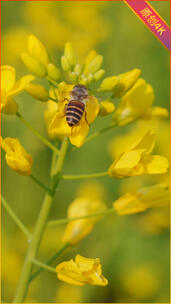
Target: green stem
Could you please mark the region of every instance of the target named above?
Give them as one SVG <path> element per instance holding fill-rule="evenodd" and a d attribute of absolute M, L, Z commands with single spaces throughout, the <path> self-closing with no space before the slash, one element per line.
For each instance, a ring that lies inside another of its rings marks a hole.
<path fill-rule="evenodd" d="M 98 136 L 111 129 L 117 125 L 113 122 L 112 124 L 104 128 L 99 131 L 96 132 L 88 137 L 85 141 L 85 143 L 90 141 L 97 137 Z"/>
<path fill-rule="evenodd" d="M 102 172 L 100 173 L 89 174 L 75 175 L 62 175 L 62 179 L 69 180 L 85 179 L 100 177 L 107 176 L 108 174 L 108 172 Z"/>
<path fill-rule="evenodd" d="M 46 78 L 50 84 L 51 83 L 55 88 L 58 88 L 58 84 L 52 79 L 47 75 Z"/>
<path fill-rule="evenodd" d="M 59 150 L 47 139 L 40 134 L 37 130 L 33 128 L 31 124 L 27 121 L 25 120 L 21 114 L 17 112 L 16 115 L 20 120 L 21 122 L 25 124 L 26 127 L 30 129 L 32 133 L 35 133 L 33 134 L 37 137 L 47 146 L 53 151 L 57 153 L 59 153 Z"/>
<path fill-rule="evenodd" d="M 34 176 L 31 174 L 29 177 L 40 186 L 45 190 L 49 192 L 50 194 L 51 190 L 51 189 L 45 185 L 39 180 Z"/>
<path fill-rule="evenodd" d="M 25 226 L 14 212 L 11 207 L 10 207 L 6 201 L 2 196 L 1 194 L 1 198 L 2 204 L 5 208 L 8 213 L 14 221 L 16 224 L 26 236 L 29 239 L 33 238 L 32 237 L 31 233 L 29 232 Z"/>
<path fill-rule="evenodd" d="M 47 265 L 49 265 L 55 260 L 64 252 L 67 247 L 69 247 L 69 244 L 65 244 L 57 253 L 48 259 L 45 263 Z M 29 282 L 30 282 L 38 275 L 44 270 L 40 267 L 38 270 L 33 273 L 29 280 Z"/>
<path fill-rule="evenodd" d="M 41 210 L 40 210 L 38 218 L 36 223 L 35 228 L 33 235 L 32 240 L 29 246 L 28 250 L 23 267 L 19 282 L 14 300 L 14 303 L 19 303 L 23 302 L 27 292 L 29 284 L 29 281 L 32 269 L 32 260 L 35 258 L 38 251 L 43 234 L 45 226 L 46 226 L 47 219 L 51 208 L 56 189 L 60 180 L 60 175 L 63 165 L 67 149 L 67 139 L 65 138 L 62 143 L 57 162 L 55 175 L 51 178 L 52 189 L 51 193 L 47 192 L 45 195 Z"/>
<path fill-rule="evenodd" d="M 104 211 L 101 211 L 87 215 L 83 216 L 68 218 L 61 219 L 52 221 L 50 221 L 46 224 L 49 226 L 52 226 L 60 224 L 65 224 L 71 221 L 77 221 L 75 220 L 85 219 L 98 216 L 104 216 L 108 214 L 116 212 L 114 208 L 111 208 Z"/>
<path fill-rule="evenodd" d="M 56 273 L 56 272 L 55 268 L 47 265 L 35 259 L 32 259 L 32 262 L 36 265 L 46 270 L 50 271 L 54 273 Z"/>

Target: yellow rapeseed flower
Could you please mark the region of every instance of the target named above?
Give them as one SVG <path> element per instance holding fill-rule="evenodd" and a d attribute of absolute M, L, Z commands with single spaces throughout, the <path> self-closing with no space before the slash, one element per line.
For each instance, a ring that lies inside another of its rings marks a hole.
<path fill-rule="evenodd" d="M 1 97 L 2 95 L 1 107 L 2 113 L 9 114 L 14 114 L 18 111 L 18 106 L 13 99 L 13 97 L 19 94 L 20 92 L 24 90 L 26 85 L 32 81 L 35 77 L 31 75 L 27 75 L 23 77 L 16 81 L 16 73 L 15 69 L 11 66 L 1 66 Z"/>
<path fill-rule="evenodd" d="M 65 231 L 64 230 L 63 242 L 68 243 L 72 245 L 74 245 L 80 241 L 88 235 L 93 229 L 95 225 L 101 218 L 101 216 L 95 216 L 97 217 L 93 217 L 72 221 L 70 221 L 67 225 Z M 68 209 L 68 218 L 87 216 L 97 212 L 102 212 L 106 209 L 106 205 L 99 199 L 95 198 L 90 198 L 83 196 L 85 197 L 80 197 L 75 199 L 71 204 Z"/>
<path fill-rule="evenodd" d="M 82 286 L 88 284 L 93 285 L 106 286 L 108 283 L 107 279 L 102 275 L 101 265 L 100 263 L 100 259 L 96 258 L 97 259 L 86 258 L 79 255 L 75 256 L 75 261 L 73 260 L 68 261 L 60 263 L 56 268 L 57 275 L 59 279 L 67 283 L 74 285 Z"/>
<path fill-rule="evenodd" d="M 1 136 L 1 145 L 6 154 L 5 158 L 8 165 L 10 167 L 19 174 L 27 176 L 31 174 L 32 163 L 32 159 L 31 155 L 27 153 L 17 138 L 12 138 L 8 137 L 4 139 Z"/>
<path fill-rule="evenodd" d="M 111 177 L 119 178 L 131 176 L 137 176 L 147 174 L 161 174 L 166 173 L 169 166 L 168 160 L 164 157 L 159 155 L 149 155 L 153 149 L 155 144 L 155 136 L 153 132 L 149 131 L 143 136 L 130 148 L 127 151 L 120 154 L 109 168 L 108 173 Z"/>
<path fill-rule="evenodd" d="M 169 191 L 168 187 L 164 184 L 156 184 L 156 185 L 145 187 L 142 188 L 133 193 L 127 193 L 114 202 L 113 205 L 118 215 L 132 214 L 135 213 L 141 212 L 149 208 L 165 207 L 165 206 L 169 204 Z"/>
<path fill-rule="evenodd" d="M 50 136 L 54 137 L 60 135 L 68 136 L 71 143 L 76 146 L 78 147 L 82 146 L 88 133 L 89 129 L 89 124 L 91 124 L 95 119 L 98 114 L 99 110 L 99 104 L 97 99 L 93 96 L 88 97 L 86 102 L 85 109 L 84 113 L 79 123 L 72 127 L 69 126 L 66 120 L 65 110 L 70 98 L 70 93 L 73 87 L 73 85 L 68 85 L 64 83 L 60 83 L 58 93 L 58 108 L 55 115 L 54 116 L 51 121 L 48 132 L 49 132 Z"/>
<path fill-rule="evenodd" d="M 119 134 L 112 138 L 109 144 L 109 152 L 112 158 L 114 159 L 118 157 L 123 151 L 123 150 L 127 150 L 131 148 L 135 141 L 150 129 L 151 130 L 156 134 L 157 140 L 156 146 L 155 149 L 157 153 L 162 154 L 168 158 L 170 153 L 169 148 L 168 142 L 170 142 L 170 130 L 169 121 L 167 120 L 152 120 L 147 123 L 145 120 L 141 120 L 136 122 L 135 123 L 131 128 L 129 132 L 130 133 Z"/>
<path fill-rule="evenodd" d="M 145 80 L 140 78 L 136 82 L 132 88 L 123 96 L 117 110 L 116 110 L 114 115 L 114 119 L 118 125 L 122 126 L 143 116 L 148 111 L 152 104 L 154 100 L 154 91 L 151 85 L 147 84 Z"/>

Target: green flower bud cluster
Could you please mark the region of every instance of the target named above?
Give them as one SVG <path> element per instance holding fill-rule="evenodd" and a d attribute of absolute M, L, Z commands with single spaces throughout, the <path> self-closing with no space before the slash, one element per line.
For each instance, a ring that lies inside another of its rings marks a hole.
<path fill-rule="evenodd" d="M 85 85 L 85 86 L 89 84 L 93 81 L 97 81 L 101 79 L 103 76 L 105 72 L 103 69 L 100 69 L 103 61 L 103 56 L 97 54 L 94 50 L 89 52 L 89 53 L 85 59 L 83 66 L 77 63 L 76 62 L 76 55 L 72 47 L 71 43 L 67 42 L 65 46 L 64 53 L 64 54 L 61 58 L 61 64 L 63 71 L 67 72 L 68 75 L 71 81 L 75 83 L 79 83 Z"/>

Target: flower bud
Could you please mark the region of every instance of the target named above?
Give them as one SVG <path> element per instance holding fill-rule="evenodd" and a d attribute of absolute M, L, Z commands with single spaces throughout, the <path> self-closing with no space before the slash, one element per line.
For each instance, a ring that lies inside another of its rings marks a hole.
<path fill-rule="evenodd" d="M 97 55 L 92 61 L 91 60 L 89 64 L 87 64 L 86 68 L 85 66 L 84 74 L 87 75 L 93 73 L 94 73 L 98 70 L 100 69 L 103 59 L 103 56 L 99 55 Z"/>
<path fill-rule="evenodd" d="M 30 71 L 35 74 L 35 75 L 40 77 L 44 77 L 46 73 L 46 70 L 44 66 L 36 59 L 30 56 L 28 53 L 24 52 L 22 53 L 20 54 L 22 55 L 20 55 L 23 62 L 25 64 L 29 71 Z"/>
<path fill-rule="evenodd" d="M 75 53 L 72 46 L 70 42 L 68 42 L 65 44 L 64 55 L 67 59 L 69 62 L 71 66 L 75 65 L 76 58 Z"/>
<path fill-rule="evenodd" d="M 116 76 L 111 76 L 113 77 L 108 77 L 103 80 L 98 90 L 101 91 L 112 91 L 113 87 L 114 88 L 118 81 L 118 77 Z"/>
<path fill-rule="evenodd" d="M 63 70 L 67 72 L 68 71 L 70 70 L 70 64 L 68 60 L 65 56 L 62 56 L 61 59 L 61 65 Z"/>
<path fill-rule="evenodd" d="M 86 57 L 84 61 L 85 67 L 97 56 L 97 54 L 95 50 L 91 50 Z"/>
<path fill-rule="evenodd" d="M 77 76 L 75 72 L 68 71 L 70 72 L 68 73 L 70 78 L 72 82 L 76 82 L 77 78 Z"/>
<path fill-rule="evenodd" d="M 118 81 L 115 87 L 114 88 L 114 96 L 117 97 L 122 97 L 135 83 L 139 77 L 141 73 L 141 70 L 139 69 L 133 69 L 130 71 L 125 73 L 118 76 Z"/>
<path fill-rule="evenodd" d="M 86 86 L 88 81 L 86 77 L 81 77 L 80 81 L 78 82 L 81 84 Z"/>
<path fill-rule="evenodd" d="M 78 75 L 80 75 L 81 74 L 82 68 L 80 64 L 76 64 L 74 68 L 74 72 Z"/>
<path fill-rule="evenodd" d="M 101 69 L 95 73 L 94 76 L 93 76 L 96 81 L 100 80 L 103 76 L 105 72 L 103 69 Z"/>
<path fill-rule="evenodd" d="M 37 84 L 30 83 L 26 85 L 25 89 L 33 98 L 44 102 L 48 101 L 50 97 L 49 98 L 49 94 L 47 90 L 42 86 Z"/>
<path fill-rule="evenodd" d="M 98 115 L 101 116 L 105 116 L 111 114 L 113 111 L 114 113 L 115 107 L 115 106 L 111 101 L 110 103 L 107 99 L 106 101 L 102 101 L 100 104 L 100 109 Z"/>
<path fill-rule="evenodd" d="M 41 61 L 39 62 L 46 67 L 49 62 L 49 57 L 46 49 L 42 42 L 37 39 L 34 35 L 30 35 L 28 38 L 28 51 L 30 55 L 39 61 Z"/>
<path fill-rule="evenodd" d="M 87 77 L 88 84 L 89 82 L 90 84 L 93 79 L 93 75 L 91 74 L 90 73 Z"/>
<path fill-rule="evenodd" d="M 60 73 L 59 69 L 53 64 L 51 63 L 47 65 L 47 70 L 48 76 L 52 79 L 56 81 L 58 81 L 58 80 L 60 77 Z"/>

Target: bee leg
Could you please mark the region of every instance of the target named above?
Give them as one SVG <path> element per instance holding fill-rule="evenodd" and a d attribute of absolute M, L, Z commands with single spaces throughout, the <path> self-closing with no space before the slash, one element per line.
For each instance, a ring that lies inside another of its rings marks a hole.
<path fill-rule="evenodd" d="M 69 101 L 69 99 L 67 98 L 65 98 L 61 101 L 64 102 L 65 100 Z"/>
<path fill-rule="evenodd" d="M 88 125 L 89 126 L 90 126 L 87 120 L 87 112 L 85 110 L 85 120 Z"/>
<path fill-rule="evenodd" d="M 73 136 L 73 127 L 75 126 L 72 126 L 71 129 L 71 136 Z"/>

